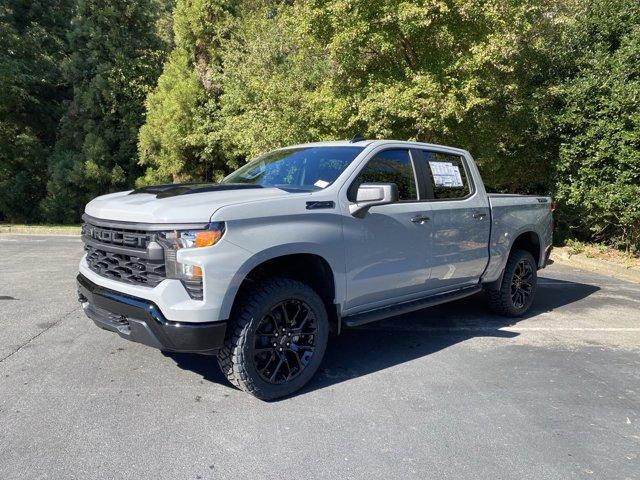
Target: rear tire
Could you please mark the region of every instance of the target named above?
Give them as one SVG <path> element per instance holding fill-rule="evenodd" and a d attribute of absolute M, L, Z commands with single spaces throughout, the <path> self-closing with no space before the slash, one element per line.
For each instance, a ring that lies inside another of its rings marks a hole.
<path fill-rule="evenodd" d="M 281 278 L 267 278 L 251 285 L 242 295 L 230 321 L 228 338 L 218 354 L 218 363 L 230 382 L 239 388 L 263 400 L 271 400 L 291 394 L 301 388 L 313 377 L 321 362 L 325 352 L 329 334 L 328 316 L 323 302 L 316 292 L 305 284 L 294 280 Z"/>
<path fill-rule="evenodd" d="M 511 253 L 507 262 L 499 289 L 486 288 L 489 307 L 496 313 L 504 316 L 513 317 L 518 317 L 525 314 L 530 308 L 533 302 L 537 286 L 537 265 L 532 255 L 528 251 L 522 250 L 514 250 Z"/>

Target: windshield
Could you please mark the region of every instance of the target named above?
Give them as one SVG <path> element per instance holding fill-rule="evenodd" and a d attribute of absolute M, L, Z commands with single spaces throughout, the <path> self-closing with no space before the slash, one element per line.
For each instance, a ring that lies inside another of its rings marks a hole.
<path fill-rule="evenodd" d="M 363 149 L 363 147 L 340 146 L 336 147 L 305 147 L 279 150 L 267 153 L 245 165 L 225 178 L 221 183 L 251 184 L 300 190 L 317 190 L 325 188 L 335 180 Z"/>

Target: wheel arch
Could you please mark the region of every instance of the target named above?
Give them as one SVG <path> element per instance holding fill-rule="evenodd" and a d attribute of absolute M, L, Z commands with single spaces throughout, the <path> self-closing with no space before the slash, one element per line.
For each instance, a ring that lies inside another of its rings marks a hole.
<path fill-rule="evenodd" d="M 544 254 L 542 250 L 542 243 L 540 239 L 540 235 L 534 230 L 527 230 L 519 234 L 512 243 L 509 251 L 509 255 L 514 249 L 519 249 L 527 251 L 532 255 L 538 268 L 540 268 L 541 260 Z"/>
<path fill-rule="evenodd" d="M 514 235 L 514 240 L 510 243 L 508 248 L 503 249 L 502 259 L 499 274 L 494 280 L 488 282 L 484 282 L 484 286 L 488 288 L 497 288 L 501 285 L 508 259 L 514 249 L 521 249 L 531 253 L 539 270 L 541 267 L 541 262 L 544 258 L 544 252 L 540 234 L 532 227 L 524 227 Z"/>
<path fill-rule="evenodd" d="M 252 283 L 268 276 L 289 278 L 303 282 L 315 290 L 322 299 L 325 304 L 332 330 L 339 333 L 341 325 L 339 299 L 344 297 L 344 282 L 334 264 L 329 260 L 327 255 L 305 246 L 299 246 L 295 248 L 288 248 L 280 247 L 255 254 L 244 263 L 236 274 L 225 295 L 221 307 L 221 314 L 230 319 L 236 306 L 242 290 Z"/>

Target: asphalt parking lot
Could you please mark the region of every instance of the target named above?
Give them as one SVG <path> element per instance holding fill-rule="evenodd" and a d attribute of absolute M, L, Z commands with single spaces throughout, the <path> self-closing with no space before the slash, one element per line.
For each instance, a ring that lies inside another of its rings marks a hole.
<path fill-rule="evenodd" d="M 74 237 L 0 236 L 0 479 L 127 479 L 132 478 L 179 479 L 239 478 L 248 479 L 357 479 L 424 478 L 463 479 L 640 479 L 640 286 L 554 264 L 543 272 L 533 312 L 515 323 L 490 314 L 479 296 L 348 331 L 331 343 L 320 374 L 297 396 L 270 403 L 261 402 L 229 386 L 210 357 L 171 355 L 129 342 L 94 326 L 82 313 L 75 294 L 75 274 L 82 246 Z"/>

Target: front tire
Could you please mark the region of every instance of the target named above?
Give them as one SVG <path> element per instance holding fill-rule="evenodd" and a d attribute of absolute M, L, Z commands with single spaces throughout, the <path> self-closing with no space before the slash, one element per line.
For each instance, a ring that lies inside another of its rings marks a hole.
<path fill-rule="evenodd" d="M 329 335 L 329 323 L 324 303 L 315 291 L 305 284 L 291 279 L 272 278 L 256 282 L 244 292 L 230 322 L 230 332 L 224 346 L 218 354 L 218 363 L 230 382 L 239 388 L 263 400 L 271 400 L 291 394 L 304 386 L 315 375 L 324 355 Z"/>
<path fill-rule="evenodd" d="M 533 302 L 537 286 L 537 265 L 532 255 L 528 251 L 522 250 L 514 250 L 511 253 L 507 262 L 499 289 L 486 288 L 489 306 L 494 312 L 504 316 L 513 317 L 518 317 L 524 315 L 530 308 Z"/>

